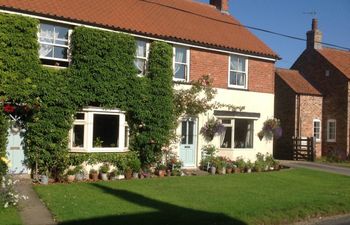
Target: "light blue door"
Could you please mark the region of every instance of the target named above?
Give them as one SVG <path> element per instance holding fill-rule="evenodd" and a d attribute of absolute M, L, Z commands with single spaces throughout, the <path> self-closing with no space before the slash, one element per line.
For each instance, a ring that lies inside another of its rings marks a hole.
<path fill-rule="evenodd" d="M 180 153 L 180 159 L 183 163 L 184 168 L 185 167 L 195 167 L 196 165 L 196 143 L 197 139 L 196 128 L 196 120 L 193 118 L 187 118 L 181 121 L 181 132 Z"/>
<path fill-rule="evenodd" d="M 27 173 L 28 171 L 26 167 L 25 167 L 23 163 L 24 159 L 24 152 L 22 142 L 23 142 L 23 138 L 21 132 L 14 132 L 10 129 L 8 133 L 7 154 L 8 157 L 11 162 L 11 167 L 9 168 L 9 172 L 17 174 L 22 173 Z"/>

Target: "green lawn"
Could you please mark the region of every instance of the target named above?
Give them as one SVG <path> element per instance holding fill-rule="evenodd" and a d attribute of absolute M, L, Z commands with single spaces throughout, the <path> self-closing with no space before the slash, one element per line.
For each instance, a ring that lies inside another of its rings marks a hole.
<path fill-rule="evenodd" d="M 16 208 L 15 208 L 12 207 L 4 209 L 1 205 L 0 210 L 0 225 L 20 225 L 22 224 Z"/>
<path fill-rule="evenodd" d="M 133 225 L 159 225 L 230 224 L 285 224 L 289 222 L 316 216 L 336 214 L 350 212 L 350 177 L 303 169 L 294 169 L 277 172 L 216 176 L 186 177 L 176 177 L 140 180 L 88 183 L 62 184 L 43 186 L 35 186 L 36 190 L 60 222 L 65 225 L 101 224 L 108 225 L 114 224 Z"/>

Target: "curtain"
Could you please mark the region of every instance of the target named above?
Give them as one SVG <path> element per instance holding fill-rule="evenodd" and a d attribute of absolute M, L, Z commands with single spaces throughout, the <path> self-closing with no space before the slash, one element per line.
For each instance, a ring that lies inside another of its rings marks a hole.
<path fill-rule="evenodd" d="M 226 126 L 220 137 L 220 147 L 225 147 L 224 144 L 226 132 L 227 127 L 226 129 Z"/>
<path fill-rule="evenodd" d="M 141 57 L 146 57 L 146 42 L 142 41 L 137 41 L 137 43 L 136 56 Z"/>
<path fill-rule="evenodd" d="M 43 42 L 50 43 L 54 44 L 54 40 L 57 38 L 58 38 L 59 33 L 57 32 L 55 32 L 54 26 L 50 25 L 41 25 L 40 30 L 40 41 Z M 41 44 L 39 54 L 40 52 L 40 56 L 44 56 L 53 57 L 53 52 L 54 46 L 49 44 Z"/>
<path fill-rule="evenodd" d="M 250 121 L 247 125 L 247 130 L 245 142 L 245 148 L 248 148 L 252 146 L 252 137 L 251 139 L 252 133 L 252 125 Z"/>
<path fill-rule="evenodd" d="M 179 64 L 176 63 L 186 63 L 186 49 L 182 48 L 176 48 L 175 53 L 175 75 L 180 70 L 183 65 Z"/>

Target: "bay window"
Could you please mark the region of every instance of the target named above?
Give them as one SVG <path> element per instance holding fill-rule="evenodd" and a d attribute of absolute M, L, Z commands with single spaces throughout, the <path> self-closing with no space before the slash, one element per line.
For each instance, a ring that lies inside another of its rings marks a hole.
<path fill-rule="evenodd" d="M 233 119 L 222 119 L 221 121 L 225 128 L 224 132 L 221 134 L 220 141 L 220 146 L 221 148 L 238 149 L 244 149 L 253 148 L 254 126 L 254 120 L 250 119 L 242 119 L 237 118 Z"/>
<path fill-rule="evenodd" d="M 183 81 L 188 81 L 189 77 L 189 49 L 185 47 L 181 47 L 177 46 L 173 48 L 174 54 L 173 62 L 174 76 L 174 80 Z"/>
<path fill-rule="evenodd" d="M 72 151 L 91 152 L 117 152 L 126 150 L 128 146 L 128 128 L 125 119 L 124 113 L 118 110 L 106 110 L 98 108 L 87 108 L 76 114 L 70 136 L 70 147 Z"/>
<path fill-rule="evenodd" d="M 229 87 L 245 89 L 247 88 L 247 59 L 244 57 L 233 55 L 230 56 L 229 69 L 229 77 L 228 81 Z"/>

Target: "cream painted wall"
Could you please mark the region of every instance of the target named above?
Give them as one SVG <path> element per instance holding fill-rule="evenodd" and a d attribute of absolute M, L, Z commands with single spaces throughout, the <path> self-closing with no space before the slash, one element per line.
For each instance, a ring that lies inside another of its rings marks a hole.
<path fill-rule="evenodd" d="M 247 112 L 260 113 L 260 118 L 256 118 L 254 122 L 253 149 L 220 149 L 217 155 L 226 156 L 232 159 L 236 159 L 238 157 L 242 157 L 246 160 L 251 159 L 249 160 L 255 161 L 257 152 L 273 154 L 273 141 L 266 141 L 264 138 L 261 142 L 256 134 L 261 130 L 264 120 L 274 117 L 274 94 L 261 93 L 228 89 L 217 89 L 217 93 L 215 101 L 227 104 L 232 104 L 236 106 L 244 106 L 245 108 L 242 112 Z M 207 144 L 213 144 L 216 146 L 220 146 L 220 136 L 215 136 L 213 140 L 209 143 L 199 134 L 201 128 L 209 118 L 213 117 L 213 110 L 204 114 L 198 116 L 197 121 L 197 132 L 198 136 L 197 143 L 196 165 L 198 166 L 201 159 L 201 148 Z M 189 85 L 176 85 L 174 89 L 189 88 Z M 173 148 L 179 155 L 179 143 L 174 143 Z M 180 125 L 177 130 L 177 135 L 181 135 Z M 219 110 L 225 110 L 224 108 Z"/>

